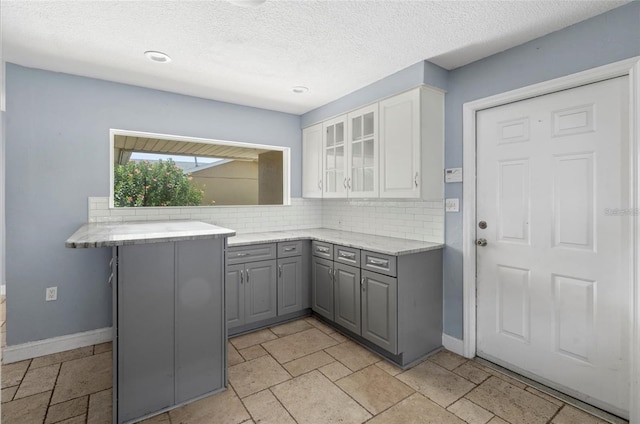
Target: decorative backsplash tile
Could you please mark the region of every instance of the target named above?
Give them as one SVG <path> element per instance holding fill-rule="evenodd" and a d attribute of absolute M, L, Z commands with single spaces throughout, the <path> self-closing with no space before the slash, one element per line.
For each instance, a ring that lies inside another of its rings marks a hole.
<path fill-rule="evenodd" d="M 440 243 L 444 241 L 444 214 L 442 202 L 332 199 L 314 199 L 292 198 L 290 206 L 248 206 L 228 207 L 224 206 L 182 207 L 109 208 L 109 197 L 88 197 L 88 222 L 112 222 L 191 219 L 198 220 L 233 229 L 239 234 L 256 232 L 316 228 L 322 227 L 326 228 Z"/>

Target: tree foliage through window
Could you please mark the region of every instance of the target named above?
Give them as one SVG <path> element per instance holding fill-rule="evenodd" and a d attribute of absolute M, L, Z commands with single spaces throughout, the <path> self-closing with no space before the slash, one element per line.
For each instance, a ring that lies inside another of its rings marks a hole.
<path fill-rule="evenodd" d="M 182 169 L 175 164 L 171 159 L 154 162 L 144 161 L 137 162 L 131 161 L 124 165 L 114 165 L 114 203 L 116 207 L 168 206 L 197 206 L 201 205 L 205 187 L 197 187 L 192 181 L 191 174 L 185 174 Z"/>

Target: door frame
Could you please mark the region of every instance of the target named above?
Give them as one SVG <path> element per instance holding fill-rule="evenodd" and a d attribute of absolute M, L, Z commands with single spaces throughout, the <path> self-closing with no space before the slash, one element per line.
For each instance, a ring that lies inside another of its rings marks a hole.
<path fill-rule="evenodd" d="M 506 104 L 620 76 L 629 75 L 629 125 L 630 161 L 632 180 L 631 192 L 632 218 L 632 239 L 630 248 L 632 252 L 632 280 L 629 288 L 631 322 L 631 346 L 630 357 L 631 377 L 630 422 L 640 424 L 640 235 L 640 217 L 638 212 L 640 205 L 640 56 L 631 58 L 577 73 L 484 98 L 463 104 L 463 293 L 463 352 L 465 357 L 472 358 L 476 353 L 476 242 L 476 113 L 481 110 Z"/>

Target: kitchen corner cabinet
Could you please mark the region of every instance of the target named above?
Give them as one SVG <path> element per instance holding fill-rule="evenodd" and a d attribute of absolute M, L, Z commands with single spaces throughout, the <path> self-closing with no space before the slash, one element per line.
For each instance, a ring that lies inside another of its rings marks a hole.
<path fill-rule="evenodd" d="M 321 198 L 323 190 L 323 128 L 322 123 L 303 129 L 302 140 L 303 169 L 302 170 L 302 196 L 306 198 Z"/>
<path fill-rule="evenodd" d="M 427 200 L 443 200 L 444 158 L 444 93 L 438 90 L 423 86 L 379 102 L 379 170 L 380 176 L 379 197 L 384 198 L 421 198 Z"/>
<path fill-rule="evenodd" d="M 118 424 L 137 421 L 146 416 L 225 388 L 226 341 L 223 280 L 225 238 L 214 239 L 125 245 L 114 248 L 114 325 L 115 329 L 114 348 L 114 422 Z"/>
<path fill-rule="evenodd" d="M 397 256 L 393 256 L 316 241 L 312 245 L 312 311 L 357 340 L 382 353 L 400 366 L 408 366 L 441 346 L 442 322 L 442 251 L 437 250 Z"/>

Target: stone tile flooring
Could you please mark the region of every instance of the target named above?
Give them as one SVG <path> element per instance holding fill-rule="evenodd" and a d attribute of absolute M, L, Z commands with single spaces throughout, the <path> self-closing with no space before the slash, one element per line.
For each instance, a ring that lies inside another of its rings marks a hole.
<path fill-rule="evenodd" d="M 306 318 L 231 339 L 229 345 L 229 388 L 225 391 L 145 421 L 149 424 L 238 424 L 242 423 L 287 424 L 371 423 L 375 424 L 448 423 L 533 424 L 537 423 L 568 424 L 592 424 L 605 422 L 509 377 L 474 360 L 469 360 L 443 350 L 406 372 L 366 350 L 313 318 Z M 2 424 L 111 423 L 111 343 L 106 343 L 2 366 Z"/>

